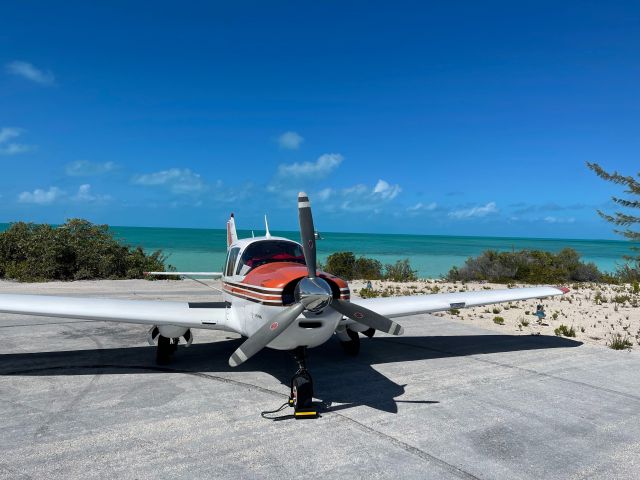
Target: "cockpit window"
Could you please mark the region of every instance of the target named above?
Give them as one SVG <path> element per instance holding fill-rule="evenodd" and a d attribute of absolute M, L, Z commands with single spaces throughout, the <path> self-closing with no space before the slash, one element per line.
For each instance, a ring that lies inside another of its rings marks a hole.
<path fill-rule="evenodd" d="M 304 256 L 301 246 L 293 242 L 278 240 L 265 240 L 250 244 L 244 251 L 238 264 L 236 275 L 245 275 L 254 268 L 267 263 L 278 262 L 293 262 L 305 264 Z"/>
<path fill-rule="evenodd" d="M 231 249 L 228 254 L 227 259 L 225 274 L 227 276 L 232 276 L 234 268 L 240 249 L 241 248 L 235 248 Z"/>

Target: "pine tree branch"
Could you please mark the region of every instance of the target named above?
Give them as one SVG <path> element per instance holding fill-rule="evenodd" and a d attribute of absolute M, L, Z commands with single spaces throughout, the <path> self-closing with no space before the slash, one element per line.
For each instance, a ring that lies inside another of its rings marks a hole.
<path fill-rule="evenodd" d="M 608 181 L 618 184 L 626 185 L 629 189 L 624 191 L 627 193 L 640 194 L 640 182 L 636 181 L 633 177 L 620 175 L 617 171 L 612 172 L 614 173 L 609 173 L 603 169 L 596 163 L 586 162 L 588 167 L 593 171 L 601 178 Z"/>
<path fill-rule="evenodd" d="M 640 201 L 634 200 L 621 199 L 616 197 L 612 197 L 612 200 L 616 203 L 625 207 L 632 208 L 640 208 Z"/>

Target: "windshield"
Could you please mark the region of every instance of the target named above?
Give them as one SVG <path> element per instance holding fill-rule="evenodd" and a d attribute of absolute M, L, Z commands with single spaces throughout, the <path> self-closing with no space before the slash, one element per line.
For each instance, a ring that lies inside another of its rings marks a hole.
<path fill-rule="evenodd" d="M 236 275 L 245 275 L 254 268 L 267 263 L 278 262 L 293 262 L 305 264 L 304 256 L 301 246 L 293 242 L 281 240 L 266 240 L 253 243 L 245 249 L 238 264 Z"/>

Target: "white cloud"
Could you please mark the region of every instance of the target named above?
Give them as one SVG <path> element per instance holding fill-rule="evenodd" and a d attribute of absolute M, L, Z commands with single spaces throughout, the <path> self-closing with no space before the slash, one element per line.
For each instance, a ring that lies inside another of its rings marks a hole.
<path fill-rule="evenodd" d="M 23 131 L 23 130 L 18 128 L 12 127 L 4 127 L 0 129 L 0 144 L 6 142 L 12 138 L 18 137 Z"/>
<path fill-rule="evenodd" d="M 115 170 L 117 167 L 114 162 L 106 162 L 102 163 L 92 162 L 85 160 L 78 160 L 70 163 L 66 165 L 65 170 L 66 174 L 70 176 L 94 176 L 104 174 Z"/>
<path fill-rule="evenodd" d="M 91 184 L 82 184 L 79 188 L 77 194 L 73 198 L 74 201 L 88 203 L 105 203 L 112 199 L 109 195 L 104 195 L 92 194 Z"/>
<path fill-rule="evenodd" d="M 321 201 L 325 201 L 329 199 L 332 195 L 334 193 L 332 188 L 326 188 L 319 191 L 316 196 Z"/>
<path fill-rule="evenodd" d="M 467 209 L 456 210 L 449 213 L 449 216 L 453 218 L 460 219 L 475 218 L 484 217 L 490 214 L 497 213 L 498 211 L 497 207 L 495 202 L 490 202 L 483 206 L 477 206 Z"/>
<path fill-rule="evenodd" d="M 64 196 L 65 192 L 56 187 L 50 187 L 48 190 L 36 189 L 32 192 L 25 191 L 19 194 L 18 199 L 19 203 L 24 203 L 44 205 L 50 204 Z"/>
<path fill-rule="evenodd" d="M 395 185 L 391 185 L 387 182 L 381 179 L 379 179 L 376 185 L 373 190 L 374 195 L 379 195 L 383 199 L 392 199 L 396 197 L 402 190 L 400 186 L 396 184 Z"/>
<path fill-rule="evenodd" d="M 432 211 L 436 209 L 437 208 L 437 204 L 436 202 L 432 202 L 428 204 L 423 204 L 422 202 L 418 202 L 418 203 L 412 206 L 407 208 L 407 210 L 411 212 L 426 211 Z"/>
<path fill-rule="evenodd" d="M 280 147 L 284 149 L 297 150 L 300 146 L 304 140 L 304 138 L 296 132 L 288 131 L 279 136 L 277 140 Z"/>
<path fill-rule="evenodd" d="M 29 152 L 35 150 L 35 146 L 12 142 L 10 140 L 16 138 L 24 133 L 24 130 L 13 127 L 4 127 L 0 129 L 0 155 L 12 155 Z"/>
<path fill-rule="evenodd" d="M 172 168 L 170 169 L 148 174 L 137 175 L 133 177 L 132 182 L 135 184 L 147 186 L 162 186 L 169 189 L 172 193 L 179 194 L 199 193 L 207 189 L 206 185 L 199 174 L 193 172 L 189 169 Z"/>
<path fill-rule="evenodd" d="M 339 208 L 345 211 L 354 212 L 372 212 L 377 214 L 384 211 L 383 206 L 395 198 L 403 189 L 397 184 L 393 185 L 384 180 L 379 180 L 374 187 L 369 187 L 363 184 L 357 184 L 346 188 L 341 191 L 341 195 L 343 200 Z"/>
<path fill-rule="evenodd" d="M 544 221 L 548 223 L 574 223 L 576 218 L 572 217 L 566 218 L 550 216 L 544 217 Z"/>
<path fill-rule="evenodd" d="M 29 62 L 21 61 L 12 61 L 5 66 L 8 73 L 25 78 L 41 85 L 51 85 L 55 82 L 55 78 L 52 72 L 39 69 Z"/>
<path fill-rule="evenodd" d="M 282 178 L 289 178 L 293 177 L 298 178 L 324 178 L 339 166 L 343 160 L 343 156 L 339 154 L 324 154 L 318 158 L 315 162 L 310 162 L 287 164 L 281 164 L 278 168 L 278 176 Z"/>

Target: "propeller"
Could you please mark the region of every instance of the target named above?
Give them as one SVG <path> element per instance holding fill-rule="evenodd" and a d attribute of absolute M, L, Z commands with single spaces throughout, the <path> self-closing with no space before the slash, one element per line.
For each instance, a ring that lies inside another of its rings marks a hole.
<path fill-rule="evenodd" d="M 300 303 L 296 303 L 277 314 L 271 322 L 264 325 L 241 345 L 231 356 L 228 363 L 232 367 L 238 366 L 257 353 L 273 340 L 291 325 L 304 309 L 304 305 Z"/>
<path fill-rule="evenodd" d="M 319 312 L 325 308 L 330 307 L 345 316 L 368 327 L 394 335 L 399 335 L 403 334 L 403 328 L 395 322 L 377 313 L 363 307 L 341 299 L 334 299 L 331 288 L 324 279 L 317 277 L 316 246 L 315 232 L 309 199 L 306 193 L 300 192 L 298 196 L 298 205 L 301 240 L 308 276 L 300 280 L 296 286 L 294 295 L 297 302 L 278 313 L 270 323 L 264 325 L 245 341 L 229 358 L 229 365 L 233 367 L 240 365 L 264 348 L 289 327 L 304 310 Z"/>
<path fill-rule="evenodd" d="M 300 192 L 298 195 L 298 211 L 300 230 L 304 256 L 308 271 L 308 278 L 313 280 L 316 276 L 316 263 L 315 232 L 309 199 L 306 193 Z"/>

